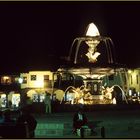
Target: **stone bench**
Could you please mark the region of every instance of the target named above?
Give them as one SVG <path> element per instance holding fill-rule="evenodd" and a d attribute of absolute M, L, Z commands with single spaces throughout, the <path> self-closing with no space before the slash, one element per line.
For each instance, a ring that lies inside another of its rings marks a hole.
<path fill-rule="evenodd" d="M 35 131 L 35 136 L 38 137 L 54 136 L 63 136 L 64 128 L 64 124 L 62 123 L 44 123 L 46 124 L 42 123 L 38 123 Z"/>
<path fill-rule="evenodd" d="M 67 136 L 69 137 L 73 137 L 71 136 L 75 137 L 72 130 L 73 130 L 72 128 L 72 124 L 71 122 L 65 123 L 61 123 L 52 122 L 48 123 L 38 123 L 35 131 L 35 136 L 36 138 L 40 138 L 55 137 L 53 138 L 58 137 L 64 137 L 62 136 L 67 137 Z M 96 133 L 96 137 L 98 134 L 98 137 L 101 137 L 101 127 L 96 127 L 95 129 Z"/>

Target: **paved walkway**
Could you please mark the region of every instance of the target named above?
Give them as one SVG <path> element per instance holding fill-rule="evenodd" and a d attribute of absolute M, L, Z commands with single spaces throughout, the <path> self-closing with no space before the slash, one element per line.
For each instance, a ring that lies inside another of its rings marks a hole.
<path fill-rule="evenodd" d="M 140 111 L 139 109 L 133 110 L 135 109 L 131 110 L 108 110 L 104 111 L 102 110 L 98 110 L 90 112 L 85 112 L 86 116 L 87 115 L 89 122 L 93 123 L 93 126 L 94 124 L 96 134 L 85 138 L 102 138 L 100 129 L 103 125 L 105 129 L 105 138 L 140 138 Z M 61 113 L 45 114 L 47 115 L 41 114 L 35 114 L 38 124 L 36 131 L 36 138 L 78 138 L 80 137 L 73 134 L 72 133 L 72 120 L 74 113 L 75 112 L 70 112 L 66 113 Z M 56 129 L 57 129 L 58 134 L 55 135 L 53 130 Z M 66 131 L 68 132 L 64 134 L 64 131 Z M 63 132 L 61 131 L 62 129 L 63 131 Z"/>

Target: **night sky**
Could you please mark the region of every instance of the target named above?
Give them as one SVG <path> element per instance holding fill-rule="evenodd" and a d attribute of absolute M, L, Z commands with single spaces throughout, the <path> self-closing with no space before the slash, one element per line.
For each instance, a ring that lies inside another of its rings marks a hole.
<path fill-rule="evenodd" d="M 83 36 L 85 32 L 86 27 L 90 22 L 94 22 L 98 28 L 101 35 L 111 37 L 115 45 L 118 63 L 126 64 L 129 67 L 140 67 L 140 2 L 94 2 L 96 1 L 88 2 L 51 2 L 45 1 L 47 2 L 0 2 L 0 46 L 1 50 L 0 57 L 0 73 L 10 73 L 27 72 L 30 70 L 47 70 L 56 67 L 56 68 L 63 64 L 63 62 L 60 58 L 64 56 L 68 56 L 69 50 L 73 40 L 77 37 Z"/>

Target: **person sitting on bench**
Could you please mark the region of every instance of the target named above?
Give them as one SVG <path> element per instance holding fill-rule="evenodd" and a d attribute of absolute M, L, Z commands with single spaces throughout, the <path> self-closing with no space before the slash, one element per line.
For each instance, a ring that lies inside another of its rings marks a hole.
<path fill-rule="evenodd" d="M 73 121 L 73 132 L 76 133 L 77 131 L 77 129 L 79 129 L 83 126 L 87 124 L 87 118 L 85 114 L 83 113 L 82 108 L 79 108 L 77 112 L 74 114 Z"/>

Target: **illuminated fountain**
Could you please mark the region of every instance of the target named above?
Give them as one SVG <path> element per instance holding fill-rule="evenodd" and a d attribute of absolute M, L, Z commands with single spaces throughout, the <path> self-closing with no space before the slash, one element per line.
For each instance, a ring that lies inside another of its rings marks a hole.
<path fill-rule="evenodd" d="M 113 42 L 112 42 L 111 38 L 107 37 L 104 37 L 100 36 L 100 34 L 96 26 L 94 26 L 96 25 L 92 23 L 88 25 L 86 35 L 85 37 L 79 37 L 75 39 L 74 40 L 72 44 L 68 59 L 69 60 L 73 59 L 72 58 L 73 53 L 75 53 L 74 62 L 74 64 L 80 63 L 78 61 L 78 54 L 80 50 L 79 50 L 81 45 L 85 42 L 88 46 L 88 49 L 86 54 L 83 54 L 87 56 L 88 60 L 90 63 L 94 63 L 97 62 L 97 58 L 101 55 L 101 53 L 97 51 L 97 48 L 100 42 L 104 42 L 105 44 L 106 49 L 107 53 L 107 60 L 109 64 L 113 62 L 115 58 L 113 58 L 112 53 L 111 47 L 109 46 L 113 46 Z M 76 46 L 74 44 L 76 43 L 77 41 L 76 49 L 72 49 Z M 73 52 L 74 51 L 76 52 Z"/>
<path fill-rule="evenodd" d="M 125 95 L 128 91 L 129 86 L 128 88 L 127 76 L 125 67 L 116 63 L 113 43 L 110 37 L 105 37 L 101 36 L 98 29 L 93 22 L 92 24 L 89 24 L 86 31 L 86 36 L 82 37 L 75 38 L 70 49 L 69 55 L 67 61 L 68 59 L 68 65 L 62 67 L 58 69 L 57 73 L 56 71 L 57 79 L 54 85 L 58 85 L 54 87 L 56 88 L 63 89 L 65 94 L 64 93 L 65 99 L 63 100 L 68 101 L 67 96 L 69 92 L 76 94 L 76 92 L 78 92 L 80 97 L 84 99 L 84 104 L 111 104 L 116 103 L 115 100 L 118 100 L 115 95 L 113 99 L 114 86 L 115 85 L 121 89 L 123 97 L 125 96 L 125 98 L 119 99 L 127 103 L 127 100 Z M 74 101 L 72 101 L 73 105 Z M 80 88 L 83 87 L 82 89 Z M 87 100 L 86 98 L 87 95 Z"/>

